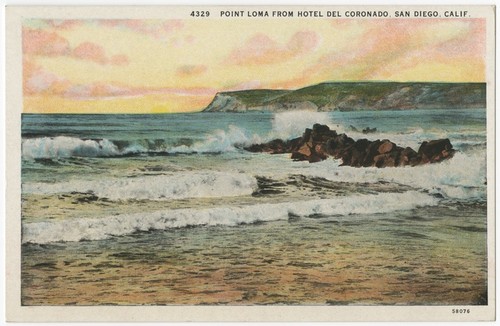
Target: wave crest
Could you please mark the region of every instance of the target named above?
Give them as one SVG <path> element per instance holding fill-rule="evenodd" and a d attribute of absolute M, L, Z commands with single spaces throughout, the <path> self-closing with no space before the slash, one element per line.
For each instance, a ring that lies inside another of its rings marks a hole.
<path fill-rule="evenodd" d="M 75 180 L 51 184 L 47 183 L 29 183 L 22 186 L 24 193 L 39 194 L 49 194 L 79 192 L 92 193 L 101 198 L 106 198 L 112 200 L 166 200 L 191 198 L 236 196 L 251 195 L 257 188 L 257 180 L 248 174 L 213 172 L 207 171 L 203 172 L 177 173 L 172 175 L 144 176 L 133 178 L 108 178 L 96 180 Z"/>
<path fill-rule="evenodd" d="M 55 137 L 43 137 L 23 140 L 22 145 L 22 157 L 25 159 L 40 159 L 77 157 L 88 157 L 111 156 L 115 156 L 120 154 L 120 151 L 114 143 L 106 139 L 99 140 L 85 139 L 63 136 L 59 136 Z"/>
<path fill-rule="evenodd" d="M 269 221 L 286 220 L 291 216 L 304 217 L 322 215 L 329 216 L 334 215 L 343 216 L 355 214 L 368 214 L 385 213 L 400 210 L 407 210 L 418 207 L 438 204 L 438 199 L 415 190 L 403 193 L 389 193 L 373 195 L 356 195 L 345 197 L 337 197 L 330 199 L 326 199 L 274 204 L 259 204 L 240 207 L 219 207 L 199 209 L 181 209 L 134 214 L 126 214 L 101 218 L 51 221 L 28 223 L 23 224 L 22 235 L 22 243 L 43 243 L 91 240 L 101 240 L 116 236 L 131 234 L 140 231 L 163 230 L 193 226 L 214 226 L 218 225 L 231 226 Z"/>
<path fill-rule="evenodd" d="M 294 111 L 280 112 L 275 114 L 272 121 L 272 130 L 268 138 L 270 140 L 274 138 L 289 139 L 295 137 L 301 136 L 306 128 L 311 128 L 315 123 L 326 124 L 332 127 L 333 123 L 328 112 L 320 112 L 303 110 L 301 111 Z"/>

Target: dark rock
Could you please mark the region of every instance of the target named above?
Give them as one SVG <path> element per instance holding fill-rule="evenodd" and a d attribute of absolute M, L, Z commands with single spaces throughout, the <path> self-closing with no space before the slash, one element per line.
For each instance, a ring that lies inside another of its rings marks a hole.
<path fill-rule="evenodd" d="M 381 142 L 383 143 L 378 147 L 378 153 L 380 154 L 384 154 L 390 152 L 396 145 L 388 140 L 385 140 Z"/>
<path fill-rule="evenodd" d="M 312 129 L 314 133 L 320 135 L 325 134 L 329 134 L 332 132 L 335 134 L 337 133 L 334 131 L 331 131 L 329 127 L 326 125 L 324 125 L 318 124 L 317 123 L 313 125 L 313 129 Z"/>
<path fill-rule="evenodd" d="M 246 150 L 252 152 L 265 152 L 275 154 L 290 153 L 292 147 L 301 139 L 293 139 L 288 141 L 284 141 L 280 139 L 275 139 L 267 143 L 259 144 L 254 144 L 250 146 L 243 148 Z"/>
<path fill-rule="evenodd" d="M 307 161 L 311 163 L 322 161 L 329 157 L 342 160 L 342 166 L 363 167 L 381 167 L 414 166 L 429 163 L 435 163 L 452 157 L 455 151 L 448 139 L 433 140 L 423 143 L 417 152 L 409 147 L 403 148 L 386 139 L 372 141 L 365 139 L 354 140 L 345 134 L 339 134 L 325 125 L 315 124 L 312 129 L 307 128 L 301 137 L 286 141 L 276 139 L 268 143 L 249 146 L 244 149 L 254 152 L 283 153 L 291 153 L 291 159 L 299 161 Z"/>
<path fill-rule="evenodd" d="M 368 127 L 362 130 L 362 131 L 364 134 L 373 133 L 377 131 L 377 128 L 372 128 Z"/>
<path fill-rule="evenodd" d="M 352 145 L 355 141 L 351 138 L 349 137 L 345 134 L 341 134 L 336 137 L 328 139 L 326 143 L 326 152 L 330 155 L 336 157 L 346 148 Z"/>
<path fill-rule="evenodd" d="M 408 147 L 406 147 L 401 153 L 399 163 L 400 166 L 413 165 L 411 166 L 417 165 L 417 164 L 419 160 L 418 154 L 412 148 Z"/>
<path fill-rule="evenodd" d="M 313 152 L 312 148 L 310 147 L 308 143 L 304 143 L 297 151 L 298 153 L 306 157 L 310 156 Z"/>
<path fill-rule="evenodd" d="M 348 147 L 342 152 L 341 157 L 343 162 L 342 165 L 352 166 L 357 167 L 363 166 L 363 164 L 366 158 L 367 147 L 371 144 L 369 140 L 365 139 L 358 140 L 352 145 Z"/>
<path fill-rule="evenodd" d="M 394 167 L 398 166 L 398 153 L 396 152 L 388 152 L 390 153 L 380 154 L 375 156 L 374 158 L 374 162 L 373 166 L 375 166 L 379 168 L 384 167 Z"/>
<path fill-rule="evenodd" d="M 418 151 L 418 155 L 421 159 L 422 163 L 432 163 L 439 162 L 445 159 L 452 157 L 455 151 L 452 147 L 451 143 L 450 143 L 449 139 L 441 139 L 437 140 L 432 140 L 428 142 L 424 141 L 421 145 Z"/>

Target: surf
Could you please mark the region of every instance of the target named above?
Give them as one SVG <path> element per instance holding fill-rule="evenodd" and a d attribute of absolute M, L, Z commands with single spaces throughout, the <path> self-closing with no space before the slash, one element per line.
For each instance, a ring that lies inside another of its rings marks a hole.
<path fill-rule="evenodd" d="M 402 193 L 392 193 L 361 195 L 341 196 L 329 199 L 308 200 L 285 203 L 267 204 L 259 204 L 240 206 L 209 207 L 201 209 L 175 209 L 148 213 L 126 214 L 96 218 L 80 218 L 76 219 L 26 223 L 22 227 L 22 243 L 29 243 L 44 244 L 55 242 L 66 242 L 103 240 L 111 237 L 126 235 L 141 231 L 162 230 L 190 227 L 234 226 L 263 222 L 286 220 L 290 218 L 303 218 L 312 217 L 370 215 L 411 209 L 424 206 L 438 205 L 439 199 L 424 193 L 416 191 L 409 191 Z"/>

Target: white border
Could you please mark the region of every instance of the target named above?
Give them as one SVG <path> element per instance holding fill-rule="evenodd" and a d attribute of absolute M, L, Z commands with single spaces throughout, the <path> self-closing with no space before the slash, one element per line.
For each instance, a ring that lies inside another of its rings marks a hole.
<path fill-rule="evenodd" d="M 200 321 L 233 321 L 237 320 L 254 321 L 343 321 L 366 320 L 377 321 L 385 320 L 442 321 L 489 320 L 495 315 L 491 308 L 495 306 L 497 300 L 489 300 L 489 307 L 472 306 L 475 313 L 469 316 L 454 316 L 449 314 L 450 306 L 443 307 L 429 306 L 400 307 L 388 306 L 337 307 L 333 306 L 295 307 L 277 306 L 221 307 L 191 307 L 61 307 L 19 307 L 11 295 L 14 287 L 20 288 L 20 282 L 11 276 L 14 271 L 11 267 L 20 264 L 19 245 L 12 241 L 12 234 L 20 234 L 20 224 L 11 218 L 7 222 L 7 255 L 9 262 L 6 266 L 8 281 L 8 320 L 25 321 L 53 321 L 57 320 L 74 321 L 114 321 L 118 320 L 137 321 L 163 321 L 167 320 Z M 14 8 L 9 8 L 6 55 L 7 59 L 7 105 L 4 112 L 8 115 L 6 128 L 8 144 L 3 145 L 9 155 L 5 167 L 8 171 L 7 190 L 8 216 L 20 216 L 18 199 L 20 192 L 20 142 L 14 142 L 20 138 L 20 118 L 12 119 L 12 115 L 18 115 L 20 111 L 19 91 L 21 83 L 21 56 L 19 56 L 20 28 L 15 31 L 21 15 L 31 15 L 35 12 L 39 14 L 48 8 L 25 7 L 12 14 Z M 495 194 L 494 171 L 495 156 L 490 154 L 495 150 L 494 133 L 495 124 L 494 99 L 495 89 L 494 45 L 495 36 L 490 28 L 487 39 L 489 57 L 488 62 L 488 132 L 488 212 L 494 216 L 493 198 Z M 138 12 L 146 11 L 149 18 L 167 18 L 165 14 L 172 13 L 162 13 L 158 8 L 130 7 L 120 7 L 108 8 L 110 16 L 106 16 L 102 7 L 98 7 L 98 17 L 122 17 L 116 13 L 128 12 L 129 17 L 137 17 Z M 51 7 L 47 13 L 52 19 L 55 13 L 67 18 L 75 11 L 76 7 Z M 489 248 L 494 250 L 494 219 L 490 218 L 488 222 Z M 78 18 L 82 18 L 82 13 L 92 15 L 96 7 L 78 8 Z M 489 293 L 495 290 L 495 274 L 489 274 Z M 494 251 L 490 254 L 489 271 L 495 272 Z M 350 4 L 365 4 L 375 2 L 370 0 L 360 1 L 353 0 Z M 57 5 L 66 5 L 75 3 L 68 0 L 58 1 Z M 129 1 L 120 1 L 107 4 L 135 4 Z M 195 1 L 182 4 L 208 4 L 206 1 Z M 287 1 L 287 4 L 299 4 L 303 5 L 303 1 Z M 453 5 L 471 3 L 463 1 L 452 1 Z M 43 1 L 31 1 L 29 4 L 48 4 Z M 142 4 L 164 4 L 165 2 L 152 1 Z M 314 4 L 330 4 L 330 1 L 315 1 Z M 492 4 L 491 1 L 477 1 L 476 4 Z M 98 1 L 91 0 L 85 4 L 102 4 Z M 387 4 L 398 4 L 402 1 L 387 1 Z M 210 4 L 227 4 L 223 2 L 212 1 Z M 15 4 L 28 4 L 17 0 Z M 242 3 L 235 0 L 231 5 Z M 282 1 L 273 1 L 274 5 Z M 262 5 L 270 3 L 262 1 Z M 3 135 L 0 141 L 4 142 Z"/>

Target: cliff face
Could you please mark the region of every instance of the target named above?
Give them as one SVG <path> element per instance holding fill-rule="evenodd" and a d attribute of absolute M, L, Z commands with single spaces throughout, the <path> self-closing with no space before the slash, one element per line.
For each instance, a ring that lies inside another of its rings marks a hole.
<path fill-rule="evenodd" d="M 343 82 L 341 83 L 324 83 L 291 91 L 285 90 L 252 90 L 218 93 L 204 112 L 231 112 L 264 111 L 275 112 L 293 110 L 308 110 L 323 111 L 342 110 L 346 111 L 355 110 L 382 110 L 405 109 L 423 109 L 427 108 L 444 109 L 467 108 L 486 108 L 486 83 L 407 83 L 385 82 Z"/>

